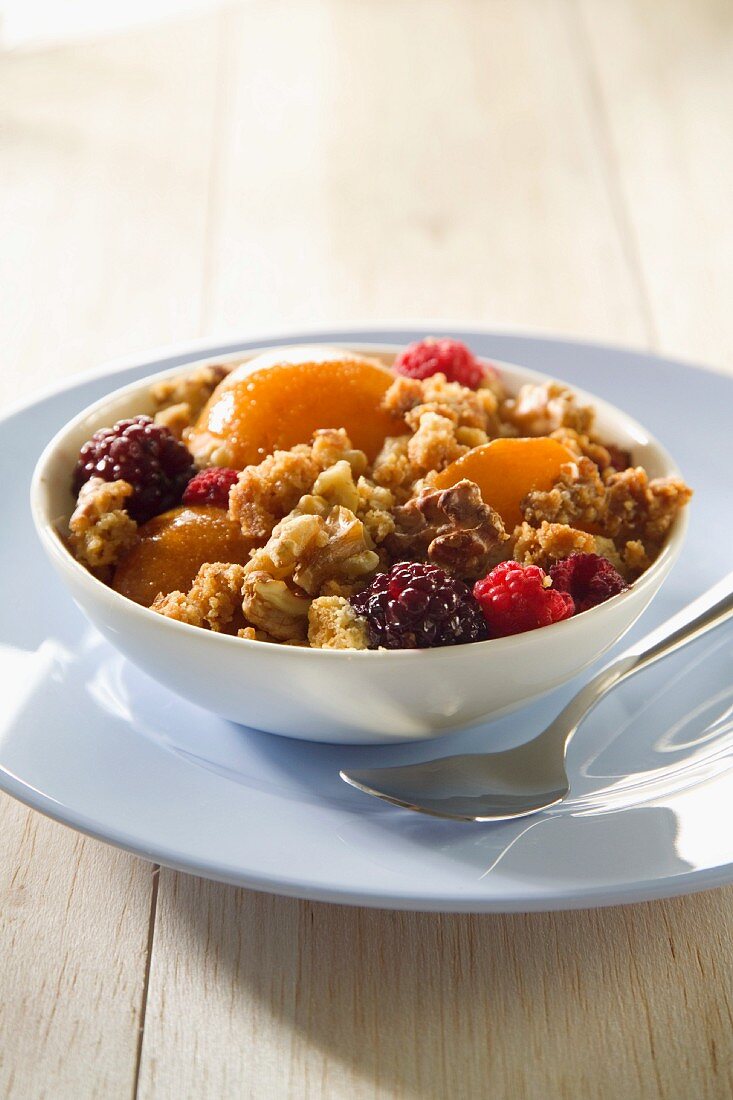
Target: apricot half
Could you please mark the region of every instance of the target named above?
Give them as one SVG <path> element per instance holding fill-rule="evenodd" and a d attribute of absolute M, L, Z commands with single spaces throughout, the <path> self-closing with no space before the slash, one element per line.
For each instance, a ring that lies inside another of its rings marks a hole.
<path fill-rule="evenodd" d="M 314 347 L 297 347 L 264 354 L 234 370 L 217 388 L 202 412 L 187 442 L 190 450 L 197 457 L 239 469 L 257 463 L 277 449 L 288 449 L 296 444 L 308 442 L 318 428 L 342 428 L 347 431 L 354 446 L 366 452 L 369 459 L 373 461 L 387 436 L 400 434 L 406 430 L 402 419 L 389 414 L 381 408 L 381 401 L 395 376 L 379 362 L 341 349 Z"/>
<path fill-rule="evenodd" d="M 153 518 L 139 528 L 138 540 L 120 561 L 114 575 L 112 587 L 123 595 L 148 607 L 159 593 L 166 594 L 175 590 L 187 591 L 202 564 L 207 562 L 246 563 L 254 542 L 242 535 L 240 525 L 230 519 L 225 509 L 211 506 L 178 507 Z"/>
<path fill-rule="evenodd" d="M 434 485 L 439 488 L 447 488 L 466 478 L 478 484 L 484 501 L 500 514 L 508 531 L 523 521 L 519 503 L 532 490 L 547 491 L 559 477 L 562 465 L 575 460 L 575 456 L 558 441 L 548 437 L 536 438 L 498 439 L 473 449 L 454 462 L 438 475 Z"/>

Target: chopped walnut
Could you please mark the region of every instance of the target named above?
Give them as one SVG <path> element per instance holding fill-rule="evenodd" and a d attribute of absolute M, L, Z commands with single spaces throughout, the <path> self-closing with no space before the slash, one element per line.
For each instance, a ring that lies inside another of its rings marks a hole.
<path fill-rule="evenodd" d="M 403 506 L 395 510 L 396 529 L 386 542 L 396 559 L 427 560 L 466 580 L 477 579 L 504 557 L 502 546 L 509 538 L 499 514 L 482 500 L 479 488 L 472 482 L 464 479 L 451 488 L 442 490 L 426 490 Z"/>
<path fill-rule="evenodd" d="M 551 381 L 543 383 L 527 383 L 521 387 L 516 397 L 505 400 L 501 408 L 503 418 L 513 424 L 523 435 L 534 436 L 549 435 L 559 429 L 568 427 L 581 435 L 588 435 L 593 425 L 594 411 L 591 406 L 578 404 L 576 395 L 567 387 L 558 382 Z"/>
<path fill-rule="evenodd" d="M 205 563 L 199 570 L 188 593 L 178 591 L 158 595 L 150 608 L 165 616 L 197 626 L 208 626 L 212 631 L 230 633 L 236 630 L 242 619 L 241 606 L 244 569 L 241 565 L 222 563 Z"/>
<path fill-rule="evenodd" d="M 137 525 L 125 510 L 126 502 L 133 492 L 133 487 L 127 482 L 122 480 L 107 482 L 100 478 L 92 478 L 81 487 L 75 509 L 69 521 L 69 540 L 73 553 L 78 560 L 93 570 L 104 570 L 116 564 L 137 538 Z"/>
<path fill-rule="evenodd" d="M 587 457 L 580 457 L 576 463 L 567 463 L 562 466 L 560 477 L 552 489 L 545 491 L 536 490 L 529 493 L 524 499 L 521 506 L 524 517 L 531 525 L 536 526 L 544 520 L 554 523 L 585 527 L 601 523 L 606 511 L 606 487 L 594 462 Z"/>
<path fill-rule="evenodd" d="M 374 572 L 379 564 L 379 556 L 368 547 L 363 524 L 351 511 L 341 506 L 334 506 L 325 517 L 318 514 L 292 514 L 276 526 L 267 544 L 254 552 L 244 569 L 245 576 L 243 610 L 248 620 L 278 639 L 303 637 L 305 633 L 305 621 L 311 597 L 317 595 L 322 585 L 336 582 L 347 585 Z"/>
<path fill-rule="evenodd" d="M 313 648 L 365 650 L 370 645 L 365 620 L 357 614 L 347 599 L 336 595 L 319 597 L 312 602 L 309 611 L 308 641 Z"/>
<path fill-rule="evenodd" d="M 359 505 L 359 493 L 354 480 L 352 468 L 346 460 L 341 460 L 327 468 L 317 477 L 312 489 L 312 496 L 321 498 L 328 504 L 332 506 L 340 505 L 356 512 Z"/>
<path fill-rule="evenodd" d="M 322 471 L 338 465 L 342 476 L 347 465 L 352 472 L 362 472 L 366 467 L 366 458 L 362 452 L 353 449 L 348 435 L 342 430 L 324 430 L 316 432 L 312 445 L 300 444 L 287 451 L 276 451 L 257 465 L 248 466 L 241 472 L 238 482 L 230 492 L 229 515 L 241 524 L 243 533 L 248 537 L 260 540 L 267 539 L 278 521 L 290 512 L 304 495 L 312 492 L 314 484 Z M 338 479 L 332 475 L 332 482 Z"/>
<path fill-rule="evenodd" d="M 277 641 L 303 640 L 306 636 L 310 599 L 293 592 L 284 580 L 276 579 L 266 572 L 252 571 L 245 575 L 242 592 L 243 596 L 242 608 L 247 619 Z"/>
<path fill-rule="evenodd" d="M 293 576 L 297 584 L 311 595 L 315 595 L 326 580 L 350 581 L 374 572 L 379 563 L 378 555 L 367 545 L 364 526 L 354 513 L 343 507 L 338 506 L 333 508 L 326 518 L 321 520 L 327 540 L 317 553 L 296 567 Z"/>

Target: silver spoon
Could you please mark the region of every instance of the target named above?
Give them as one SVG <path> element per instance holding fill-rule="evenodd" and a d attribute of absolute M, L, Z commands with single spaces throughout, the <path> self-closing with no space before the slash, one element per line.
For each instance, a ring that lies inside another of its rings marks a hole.
<path fill-rule="evenodd" d="M 565 765 L 566 748 L 582 721 L 608 691 L 638 672 L 674 652 L 733 617 L 733 572 L 721 581 L 603 668 L 569 703 L 545 730 L 526 744 L 501 752 L 449 756 L 412 765 L 339 772 L 342 779 L 359 790 L 404 808 L 440 817 L 468 821 L 491 821 L 527 816 L 562 801 L 570 791 Z"/>

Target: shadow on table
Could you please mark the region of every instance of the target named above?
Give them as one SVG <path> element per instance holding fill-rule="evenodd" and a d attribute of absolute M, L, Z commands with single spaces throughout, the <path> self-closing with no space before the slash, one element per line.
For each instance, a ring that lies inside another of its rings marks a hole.
<path fill-rule="evenodd" d="M 201 969 L 201 987 L 216 984 L 218 1002 L 232 1005 L 222 1016 L 221 1049 L 232 1052 L 230 1071 L 269 1085 L 267 1095 L 396 1096 L 425 1100 L 496 1095 L 542 1095 L 548 1063 L 561 1081 L 563 1059 L 576 1068 L 586 1063 L 577 1053 L 578 1036 L 586 1031 L 589 1014 L 599 1034 L 591 1046 L 603 1049 L 605 1021 L 616 1018 L 623 1002 L 625 1036 L 633 1035 L 638 1057 L 653 1059 L 654 1034 L 639 990 L 659 980 L 659 968 L 668 962 L 670 940 L 660 911 L 650 918 L 650 906 L 555 914 L 460 916 L 358 909 L 263 895 L 164 871 L 170 887 L 162 892 L 160 918 L 170 930 L 171 942 L 192 944 L 196 967 Z M 624 1088 L 616 1069 L 606 1086 Z M 668 997 L 681 999 L 684 991 L 671 984 Z M 516 866 L 517 874 L 537 872 L 536 866 Z"/>

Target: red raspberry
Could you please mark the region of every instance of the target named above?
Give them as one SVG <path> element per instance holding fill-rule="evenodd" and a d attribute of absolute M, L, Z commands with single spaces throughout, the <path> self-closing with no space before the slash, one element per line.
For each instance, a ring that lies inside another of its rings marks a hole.
<path fill-rule="evenodd" d="M 484 578 L 476 582 L 473 591 L 487 621 L 491 636 L 499 637 L 520 633 L 551 624 L 570 617 L 575 611 L 572 595 L 550 588 L 550 581 L 543 569 L 533 565 L 524 566 L 514 561 L 508 561 L 498 565 Z"/>
<path fill-rule="evenodd" d="M 209 467 L 196 474 L 188 484 L 183 494 L 182 502 L 186 505 L 212 505 L 224 508 L 228 508 L 230 488 L 238 481 L 239 471 L 232 469 L 220 467 Z"/>
<path fill-rule="evenodd" d="M 576 553 L 552 565 L 550 572 L 554 587 L 560 592 L 570 593 L 575 603 L 578 613 L 587 610 L 626 590 L 629 586 L 614 567 L 606 558 L 593 554 Z"/>
<path fill-rule="evenodd" d="M 395 361 L 393 368 L 396 373 L 421 380 L 440 372 L 444 374 L 449 382 L 455 382 L 472 389 L 477 389 L 483 379 L 491 373 L 494 368 L 488 368 L 479 363 L 466 345 L 458 340 L 447 338 L 427 338 L 421 341 L 411 344 L 400 353 Z"/>
<path fill-rule="evenodd" d="M 142 522 L 178 504 L 183 490 L 195 472 L 192 457 L 184 445 L 178 441 L 166 427 L 156 424 L 148 416 L 140 415 L 133 418 L 120 421 L 110 428 L 99 429 L 81 448 L 73 476 L 73 490 L 75 494 L 91 477 L 98 477 L 106 481 L 126 480 L 135 490 L 129 501 L 128 510 L 133 519 Z"/>
<path fill-rule="evenodd" d="M 468 587 L 435 565 L 404 562 L 396 565 L 387 573 L 378 574 L 367 588 L 350 599 L 354 609 L 366 619 L 372 648 L 402 649 L 429 648 L 467 643 L 487 639 L 488 633 L 481 612 Z"/>

